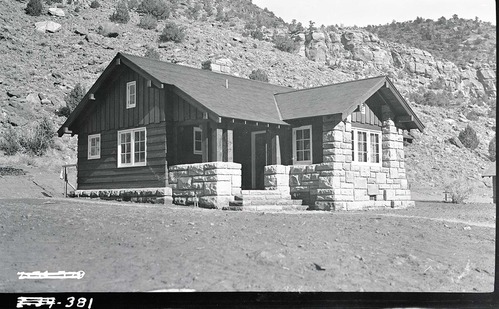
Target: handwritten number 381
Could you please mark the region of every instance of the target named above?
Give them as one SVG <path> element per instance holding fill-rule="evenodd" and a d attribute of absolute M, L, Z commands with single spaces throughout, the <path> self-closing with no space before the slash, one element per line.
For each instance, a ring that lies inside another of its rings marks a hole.
<path fill-rule="evenodd" d="M 87 301 L 87 299 L 85 298 L 79 298 L 77 302 L 76 307 L 83 308 L 85 305 Z M 67 300 L 70 303 L 64 306 L 68 308 L 73 306 L 75 299 L 75 297 L 68 297 Z M 87 309 L 88 308 L 91 308 L 93 300 L 93 298 L 90 298 Z"/>

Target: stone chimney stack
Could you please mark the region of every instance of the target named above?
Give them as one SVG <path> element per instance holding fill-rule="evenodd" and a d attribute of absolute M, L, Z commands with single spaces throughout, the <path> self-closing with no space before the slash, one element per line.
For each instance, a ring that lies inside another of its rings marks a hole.
<path fill-rule="evenodd" d="M 217 58 L 219 59 L 210 60 L 212 59 L 202 62 L 202 69 L 220 73 L 230 74 L 233 63 L 230 59 L 226 58 Z"/>

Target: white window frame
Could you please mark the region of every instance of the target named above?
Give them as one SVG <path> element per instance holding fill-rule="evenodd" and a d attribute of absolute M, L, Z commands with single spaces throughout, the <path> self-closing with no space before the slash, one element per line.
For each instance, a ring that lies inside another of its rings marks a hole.
<path fill-rule="evenodd" d="M 352 152 L 353 156 L 352 159 L 352 163 L 360 165 L 377 165 L 382 166 L 382 133 L 381 131 L 359 128 L 352 128 L 352 136 L 353 134 L 352 143 Z M 358 132 L 366 133 L 367 151 L 367 162 L 360 162 L 358 156 Z M 371 158 L 372 154 L 371 149 L 371 134 L 375 134 L 378 135 L 378 146 L 379 162 L 371 162 Z"/>
<path fill-rule="evenodd" d="M 118 131 L 117 142 L 118 140 L 118 145 L 117 158 L 118 168 L 129 167 L 133 167 L 146 166 L 147 162 L 147 131 L 145 127 L 130 129 Z M 135 133 L 144 131 L 144 162 L 135 162 Z M 122 147 L 121 138 L 122 134 L 130 134 L 130 143 L 131 143 L 130 147 L 131 159 L 130 157 L 131 163 L 122 163 L 121 159 L 122 151 Z"/>
<path fill-rule="evenodd" d="M 198 155 L 202 155 L 202 129 L 198 127 L 193 127 L 193 154 Z M 200 143 L 201 147 L 200 149 L 196 149 L 196 133 L 199 133 L 197 132 L 201 133 L 201 136 L 199 140 L 198 140 L 201 144 Z"/>
<path fill-rule="evenodd" d="M 126 107 L 127 109 L 136 107 L 137 93 L 136 81 L 131 81 L 126 84 Z M 133 88 L 133 92 L 132 94 L 132 90 Z"/>
<path fill-rule="evenodd" d="M 101 155 L 101 134 L 94 134 L 92 135 L 88 135 L 88 154 L 87 159 L 89 160 L 100 159 Z M 97 140 L 95 147 L 97 149 L 97 153 L 92 155 L 92 140 Z"/>
<path fill-rule="evenodd" d="M 304 125 L 306 126 L 296 127 L 298 128 L 293 128 L 292 132 L 293 160 L 293 165 L 308 165 L 312 164 L 313 160 L 313 140 L 312 129 L 312 125 Z M 297 155 L 297 151 L 296 142 L 297 144 L 296 136 L 296 132 L 300 130 L 307 130 L 307 128 L 310 132 L 310 159 L 308 160 L 304 160 L 298 161 Z"/>

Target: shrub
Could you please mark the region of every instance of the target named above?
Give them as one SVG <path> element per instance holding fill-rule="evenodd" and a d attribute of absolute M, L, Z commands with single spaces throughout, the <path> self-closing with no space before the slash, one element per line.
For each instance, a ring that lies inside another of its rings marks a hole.
<path fill-rule="evenodd" d="M 128 7 L 130 10 L 135 9 L 137 9 L 139 5 L 139 1 L 137 0 L 128 0 Z"/>
<path fill-rule="evenodd" d="M 494 136 L 494 137 L 489 143 L 488 152 L 489 150 L 489 157 L 491 161 L 495 162 L 496 160 L 496 136 Z"/>
<path fill-rule="evenodd" d="M 114 13 L 110 16 L 110 20 L 113 22 L 120 23 L 127 23 L 130 19 L 129 10 L 127 4 L 125 0 L 122 0 L 117 3 Z"/>
<path fill-rule="evenodd" d="M 149 29 L 147 30 L 154 29 L 157 27 L 157 21 L 156 17 L 151 14 L 147 14 L 142 17 L 141 18 L 139 23 L 138 26 L 144 29 Z"/>
<path fill-rule="evenodd" d="M 214 9 L 212 0 L 203 0 L 203 7 L 209 17 L 210 16 L 214 13 L 213 12 Z"/>
<path fill-rule="evenodd" d="M 72 112 L 84 96 L 86 92 L 86 91 L 82 86 L 80 83 L 77 83 L 73 89 L 65 98 L 66 106 L 69 110 L 69 113 Z"/>
<path fill-rule="evenodd" d="M 71 113 L 70 107 L 64 106 L 55 111 L 55 114 L 60 117 L 64 117 L 63 116 L 67 118 Z"/>
<path fill-rule="evenodd" d="M 479 118 L 480 114 L 475 111 L 470 111 L 466 116 L 467 119 L 472 121 L 476 121 L 480 119 Z"/>
<path fill-rule="evenodd" d="M 268 79 L 268 77 L 264 70 L 258 69 L 257 70 L 253 70 L 251 74 L 249 76 L 250 79 L 260 81 L 266 82 L 270 81 Z"/>
<path fill-rule="evenodd" d="M 40 16 L 43 8 L 41 0 L 30 0 L 27 5 L 25 9 L 26 13 L 29 15 L 34 16 Z"/>
<path fill-rule="evenodd" d="M 185 27 L 179 26 L 173 22 L 167 22 L 160 36 L 160 40 L 161 42 L 165 42 L 172 41 L 178 43 L 183 41 L 185 37 Z"/>
<path fill-rule="evenodd" d="M 19 138 L 17 132 L 12 127 L 8 127 L 10 128 L 3 135 L 2 141 L 1 139 L 0 141 L 0 148 L 4 151 L 6 155 L 13 155 L 20 151 L 21 147 L 19 143 Z"/>
<path fill-rule="evenodd" d="M 101 6 L 99 2 L 97 0 L 93 0 L 90 5 L 90 8 L 99 8 Z"/>
<path fill-rule="evenodd" d="M 139 6 L 138 5 L 137 11 L 148 14 L 152 15 L 158 19 L 165 19 L 169 17 L 171 12 L 170 6 L 169 5 L 166 1 L 162 0 L 143 0 Z"/>
<path fill-rule="evenodd" d="M 144 57 L 150 58 L 153 59 L 160 60 L 160 55 L 154 48 L 150 47 L 145 51 Z"/>
<path fill-rule="evenodd" d="M 282 51 L 288 52 L 291 53 L 295 51 L 296 50 L 296 46 L 294 40 L 289 37 L 289 35 L 285 34 L 287 35 L 275 35 L 273 40 L 276 48 Z"/>
<path fill-rule="evenodd" d="M 458 178 L 460 179 L 455 179 L 455 180 L 446 185 L 445 190 L 450 193 L 450 196 L 452 203 L 463 203 L 465 199 L 469 197 L 473 190 L 472 185 L 464 178 Z"/>
<path fill-rule="evenodd" d="M 459 139 L 466 148 L 472 149 L 472 150 L 477 148 L 479 144 L 479 141 L 476 133 L 474 129 L 469 125 L 462 131 L 461 131 L 458 137 Z"/>
<path fill-rule="evenodd" d="M 20 152 L 38 156 L 42 156 L 53 143 L 54 129 L 52 124 L 48 118 L 44 118 L 34 127 L 26 129 L 28 130 L 18 132 L 11 128 L 8 130 L 0 144 L 0 148 L 4 150 L 7 155 L 13 155 Z"/>

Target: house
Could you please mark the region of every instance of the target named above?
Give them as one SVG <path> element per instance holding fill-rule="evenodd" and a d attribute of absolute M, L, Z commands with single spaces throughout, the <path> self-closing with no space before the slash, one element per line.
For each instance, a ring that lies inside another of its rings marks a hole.
<path fill-rule="evenodd" d="M 275 206 L 306 203 L 310 209 L 340 210 L 379 207 L 405 207 L 413 205 L 405 173 L 403 131 L 423 130 L 424 126 L 388 78 L 383 76 L 300 90 L 126 54 L 118 53 L 58 131 L 59 136 L 65 134 L 78 135 L 77 195 L 110 198 L 122 197 L 140 200 L 150 195 L 171 200 L 179 204 L 192 204 L 196 202 L 205 207 L 224 207 L 238 205 L 249 209 L 253 205 L 271 204 Z"/>
<path fill-rule="evenodd" d="M 491 164 L 482 175 L 482 178 L 487 177 L 491 177 L 492 179 L 493 198 L 493 203 L 496 203 L 496 162 L 495 162 Z"/>

